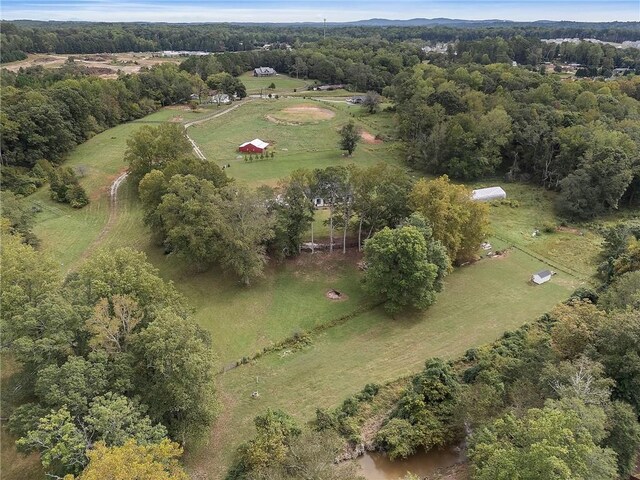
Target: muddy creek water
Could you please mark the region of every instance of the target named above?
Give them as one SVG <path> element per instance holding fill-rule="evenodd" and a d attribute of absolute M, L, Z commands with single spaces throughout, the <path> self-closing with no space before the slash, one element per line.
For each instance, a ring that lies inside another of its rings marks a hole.
<path fill-rule="evenodd" d="M 357 460 L 360 466 L 360 473 L 368 480 L 397 480 L 401 479 L 409 472 L 417 475 L 421 478 L 434 473 L 439 469 L 448 467 L 460 462 L 464 459 L 464 455 L 458 448 L 453 447 L 441 450 L 432 450 L 428 452 L 421 451 L 410 457 L 404 460 L 400 459 L 392 461 L 386 456 L 376 452 L 367 452 Z"/>

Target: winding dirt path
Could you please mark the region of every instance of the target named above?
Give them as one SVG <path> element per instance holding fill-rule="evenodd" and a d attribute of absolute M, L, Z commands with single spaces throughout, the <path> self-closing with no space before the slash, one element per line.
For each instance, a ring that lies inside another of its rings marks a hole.
<path fill-rule="evenodd" d="M 185 123 L 184 126 L 186 132 L 189 127 L 207 122 L 208 121 L 217 118 L 230 112 L 249 102 L 251 100 L 245 100 L 221 112 L 216 113 L 205 117 L 201 119 Z M 207 160 L 206 157 L 198 146 L 192 138 L 186 133 L 187 137 L 193 147 L 193 150 L 196 156 L 202 160 Z"/>
<path fill-rule="evenodd" d="M 118 190 L 119 188 L 129 175 L 129 171 L 125 171 L 118 176 L 112 183 L 109 190 L 109 213 L 107 222 L 98 235 L 84 251 L 80 259 L 84 259 L 88 257 L 100 246 L 111 229 L 116 222 L 118 213 L 117 207 L 118 197 Z"/>
<path fill-rule="evenodd" d="M 118 213 L 118 191 L 120 187 L 129 175 L 127 170 L 118 176 L 111 184 L 109 190 L 109 209 L 108 220 L 98 235 L 88 246 L 81 255 L 81 259 L 86 259 L 103 243 L 105 238 L 117 221 Z M 200 124 L 219 117 L 233 111 L 251 100 L 246 100 L 220 112 L 218 112 L 200 119 L 193 121 L 184 124 L 185 131 L 191 126 Z M 206 160 L 205 156 L 193 139 L 187 133 L 187 137 L 192 144 L 195 155 L 202 160 Z"/>

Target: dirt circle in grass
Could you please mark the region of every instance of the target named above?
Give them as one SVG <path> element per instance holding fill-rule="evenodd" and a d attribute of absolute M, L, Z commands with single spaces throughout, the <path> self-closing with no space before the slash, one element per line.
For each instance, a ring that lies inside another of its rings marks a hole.
<path fill-rule="evenodd" d="M 335 301 L 343 301 L 348 299 L 348 296 L 343 292 L 338 291 L 334 289 L 330 289 L 325 293 L 325 297 L 330 300 Z"/>
<path fill-rule="evenodd" d="M 328 120 L 335 116 L 335 112 L 329 109 L 320 107 L 313 105 L 295 105 L 297 106 L 288 107 L 283 109 L 278 112 L 268 115 L 267 119 L 276 123 L 284 123 L 294 124 L 313 123 Z"/>

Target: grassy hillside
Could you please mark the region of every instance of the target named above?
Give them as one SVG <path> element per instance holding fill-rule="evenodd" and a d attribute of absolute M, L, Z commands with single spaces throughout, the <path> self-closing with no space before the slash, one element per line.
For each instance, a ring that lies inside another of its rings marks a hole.
<path fill-rule="evenodd" d="M 368 382 L 383 382 L 420 370 L 426 359 L 433 356 L 453 358 L 471 347 L 490 342 L 506 330 L 515 328 L 534 319 L 568 296 L 580 282 L 568 276 L 558 275 L 550 283 L 535 288 L 528 283 L 530 273 L 544 268 L 544 264 L 515 250 L 504 258 L 483 260 L 473 265 L 456 270 L 447 280 L 445 289 L 434 306 L 426 311 L 391 318 L 378 307 L 313 337 L 312 345 L 297 352 L 276 352 L 230 371 L 220 377 L 219 388 L 224 404 L 224 411 L 212 433 L 211 443 L 215 448 L 204 447 L 188 456 L 187 465 L 195 473 L 208 472 L 211 478 L 220 478 L 237 445 L 253 433 L 253 416 L 269 407 L 282 408 L 304 423 L 312 418 L 316 407 L 333 407 L 347 396 L 359 390 Z M 310 311 L 319 306 L 315 303 L 304 306 Z M 348 293 L 360 290 L 355 282 Z M 251 397 L 253 390 L 260 393 L 258 400 Z M 353 256 L 346 259 L 354 271 Z"/>
<path fill-rule="evenodd" d="M 76 149 L 66 164 L 75 167 L 83 166 L 87 173 L 82 180 L 93 202 L 89 207 L 78 211 L 49 201 L 46 187 L 25 201 L 38 201 L 44 209 L 37 217 L 36 233 L 42 240 L 43 248 L 60 260 L 63 272 L 78 265 L 94 249 L 128 246 L 144 251 L 165 279 L 173 281 L 194 308 L 194 318 L 211 333 L 218 358 L 216 370 L 298 332 L 311 330 L 345 316 L 354 315 L 338 325 L 312 334 L 312 344 L 299 351 L 271 353 L 219 376 L 219 394 L 225 407 L 211 434 L 211 442 L 186 456 L 189 469 L 205 478 L 220 478 L 237 444 L 251 433 L 251 419 L 268 406 L 279 406 L 302 421 L 310 419 L 316 406 L 331 407 L 369 382 L 383 382 L 418 370 L 429 356 L 453 357 L 474 346 L 493 340 L 505 331 L 537 318 L 588 278 L 600 240 L 596 234 L 571 230 L 531 237 L 532 231 L 557 222 L 552 210 L 553 194 L 527 185 L 504 185 L 510 199 L 518 204 L 491 206 L 492 242 L 499 248 L 514 246 L 504 258 L 486 259 L 456 270 L 447 280 L 446 287 L 435 305 L 423 313 L 403 314 L 392 320 L 381 309 L 367 309 L 374 301 L 361 290 L 357 253 L 307 254 L 267 268 L 264 278 L 250 288 L 239 287 L 236 279 L 213 269 L 202 274 L 150 242 L 133 186 L 126 183 L 120 189 L 115 219 L 107 231 L 109 185 L 125 166 L 122 160 L 128 136 L 141 125 L 201 118 L 210 113 L 165 109 L 151 116 L 104 132 Z M 298 167 L 313 168 L 347 163 L 336 147 L 338 126 L 353 117 L 369 132 L 389 134 L 393 128 L 391 113 L 364 116 L 359 109 L 345 104 L 297 99 L 252 100 L 230 114 L 188 129 L 209 160 L 232 165 L 227 174 L 250 184 L 273 183 Z M 363 165 L 383 161 L 400 163 L 396 143 L 361 144 L 350 161 Z M 248 163 L 236 158 L 237 144 L 256 137 L 275 143 L 276 158 Z M 291 107 L 318 106 L 334 114 L 290 125 Z M 537 288 L 527 284 L 530 274 L 551 264 L 563 267 L 551 282 Z M 349 297 L 340 302 L 329 301 L 324 294 L 333 287 Z M 321 223 L 324 212 L 318 211 L 315 229 L 316 236 L 326 233 Z M 5 477 L 4 465 L 1 478 L 35 478 L 17 474 Z M 249 395 L 256 390 L 261 394 L 257 401 Z M 266 119 L 271 114 L 277 121 Z"/>
<path fill-rule="evenodd" d="M 339 104 L 325 103 L 296 99 L 253 100 L 233 113 L 190 128 L 189 133 L 208 159 L 222 165 L 230 164 L 228 175 L 253 184 L 264 183 L 273 184 L 297 168 L 318 168 L 349 163 L 369 165 L 382 161 L 397 162 L 396 146 L 394 142 L 373 144 L 362 141 L 351 158 L 345 158 L 338 146 L 338 129 L 360 111 L 352 112 Z M 258 138 L 270 143 L 269 151 L 276 152 L 273 158 L 248 162 L 237 150 L 239 144 Z M 378 129 L 370 133 L 375 135 L 379 129 L 388 128 L 392 120 L 390 114 L 382 114 L 377 118 Z M 370 131 L 371 127 L 360 120 L 355 116 L 362 129 Z"/>

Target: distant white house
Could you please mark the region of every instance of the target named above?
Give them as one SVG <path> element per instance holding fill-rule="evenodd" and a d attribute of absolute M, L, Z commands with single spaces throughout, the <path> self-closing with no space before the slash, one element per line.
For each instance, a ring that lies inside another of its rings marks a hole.
<path fill-rule="evenodd" d="M 317 197 L 313 199 L 313 204 L 315 208 L 321 208 L 325 206 L 325 202 L 323 198 L 319 197 Z"/>
<path fill-rule="evenodd" d="M 360 104 L 364 103 L 366 96 L 361 95 L 357 95 L 349 98 L 346 101 L 351 104 Z"/>
<path fill-rule="evenodd" d="M 548 282 L 551 278 L 553 274 L 553 272 L 549 270 L 543 270 L 532 275 L 531 280 L 534 283 L 538 285 Z"/>
<path fill-rule="evenodd" d="M 488 201 L 498 199 L 502 199 L 506 198 L 506 193 L 501 187 L 497 186 L 495 187 L 491 187 L 474 190 L 472 192 L 472 200 L 477 201 Z"/>

